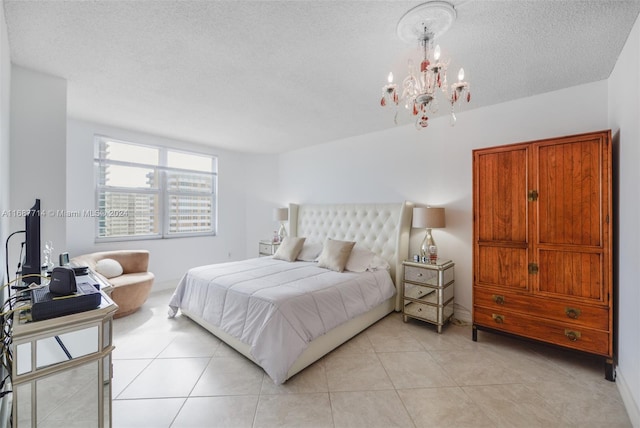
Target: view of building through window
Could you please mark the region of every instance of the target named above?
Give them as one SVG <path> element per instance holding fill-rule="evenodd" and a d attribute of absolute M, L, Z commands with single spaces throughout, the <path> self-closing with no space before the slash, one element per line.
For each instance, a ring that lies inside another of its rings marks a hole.
<path fill-rule="evenodd" d="M 122 238 L 154 238 L 209 234 L 215 234 L 215 216 L 217 159 L 210 155 L 180 151 L 166 148 L 135 144 L 102 137 L 96 137 L 97 202 L 98 212 L 97 239 Z"/>

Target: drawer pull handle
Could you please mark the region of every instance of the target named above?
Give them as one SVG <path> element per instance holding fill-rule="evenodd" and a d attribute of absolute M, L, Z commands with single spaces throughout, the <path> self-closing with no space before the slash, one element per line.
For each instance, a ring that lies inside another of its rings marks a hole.
<path fill-rule="evenodd" d="M 504 296 L 500 295 L 492 295 L 492 299 L 496 304 L 503 305 L 505 301 Z"/>
<path fill-rule="evenodd" d="M 424 275 L 422 273 L 417 273 L 419 274 L 416 276 L 421 277 Z"/>
<path fill-rule="evenodd" d="M 504 316 L 502 315 L 496 314 L 492 314 L 492 317 L 494 321 L 498 324 L 503 324 L 504 322 Z"/>
<path fill-rule="evenodd" d="M 570 341 L 574 342 L 581 338 L 581 334 L 580 332 L 566 329 L 564 330 L 565 335 Z"/>
<path fill-rule="evenodd" d="M 578 318 L 581 314 L 581 310 L 579 309 L 567 307 L 566 309 L 565 307 L 565 313 L 569 318 L 574 319 L 578 319 Z"/>

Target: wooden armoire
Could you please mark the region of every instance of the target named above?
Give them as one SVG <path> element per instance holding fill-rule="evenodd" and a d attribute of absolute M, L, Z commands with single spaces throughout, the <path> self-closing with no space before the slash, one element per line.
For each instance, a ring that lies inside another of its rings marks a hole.
<path fill-rule="evenodd" d="M 511 334 L 601 356 L 605 358 L 605 378 L 614 381 L 613 352 L 612 265 L 612 171 L 611 130 L 473 150 L 473 341 L 477 340 L 477 329 Z"/>

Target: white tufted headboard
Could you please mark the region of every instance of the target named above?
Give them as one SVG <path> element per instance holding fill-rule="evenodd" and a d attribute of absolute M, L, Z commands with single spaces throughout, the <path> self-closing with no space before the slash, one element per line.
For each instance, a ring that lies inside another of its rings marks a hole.
<path fill-rule="evenodd" d="M 405 202 L 401 204 L 353 204 L 289 205 L 289 215 L 290 235 L 305 237 L 310 242 L 323 242 L 328 238 L 340 240 L 354 241 L 366 247 L 387 260 L 391 267 L 391 276 L 397 288 L 402 282 L 402 261 L 407 259 L 409 254 L 409 239 L 413 203 Z M 400 309 L 399 292 L 396 302 L 396 310 Z"/>

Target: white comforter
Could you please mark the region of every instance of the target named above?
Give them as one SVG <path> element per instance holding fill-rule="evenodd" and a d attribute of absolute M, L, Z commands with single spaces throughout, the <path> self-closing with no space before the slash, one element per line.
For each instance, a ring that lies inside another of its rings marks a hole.
<path fill-rule="evenodd" d="M 179 307 L 220 328 L 249 346 L 251 354 L 275 383 L 283 383 L 286 379 L 288 370 L 312 340 L 324 334 L 335 327 L 375 307 L 395 294 L 395 288 L 387 270 L 359 273 L 346 272 L 340 273 L 317 267 L 315 262 L 287 262 L 266 257 L 241 261 L 204 266 L 191 269 L 183 277 L 169 303 L 171 316 L 175 316 Z"/>

